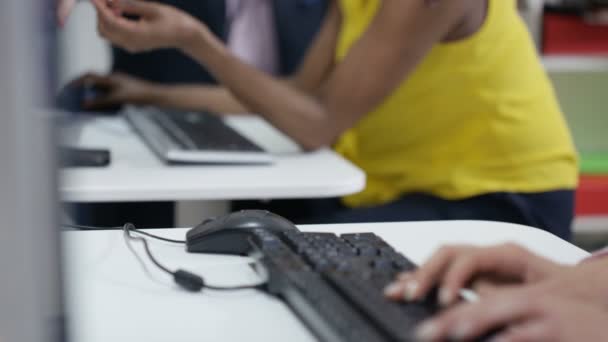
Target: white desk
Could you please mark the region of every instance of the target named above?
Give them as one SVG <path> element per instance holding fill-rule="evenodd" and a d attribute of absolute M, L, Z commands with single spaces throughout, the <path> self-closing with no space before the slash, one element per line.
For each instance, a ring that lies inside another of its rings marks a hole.
<path fill-rule="evenodd" d="M 127 248 L 119 231 L 105 232 L 68 232 L 63 234 L 67 264 L 66 277 L 71 336 L 74 341 L 101 342 L 115 342 L 220 341 L 227 342 L 256 341 L 263 342 L 274 341 L 311 342 L 315 339 L 282 302 L 255 291 L 245 291 L 238 293 L 220 293 L 208 291 L 195 295 L 175 288 L 166 277 L 151 266 L 139 245 L 135 247 L 152 275 L 147 275 L 133 255 Z M 425 223 L 409 223 L 303 226 L 301 230 L 343 233 L 373 231 L 414 261 L 421 263 L 441 244 L 468 243 L 486 245 L 507 242 L 516 242 L 554 260 L 566 263 L 576 263 L 586 256 L 586 252 L 543 231 L 515 225 L 484 222 L 429 222 Z M 234 285 L 254 282 L 257 277 L 246 264 L 247 258 L 187 254 L 182 247 L 151 240 L 151 250 L 166 266 L 183 268 L 202 274 L 209 283 L 224 285 Z M 154 231 L 165 236 L 183 238 L 185 229 Z"/>
<path fill-rule="evenodd" d="M 262 120 L 252 117 L 234 117 L 227 120 L 230 125 L 277 156 L 275 164 L 268 166 L 180 166 L 163 164 L 131 130 L 122 118 L 91 118 L 82 118 L 67 128 L 64 139 L 75 147 L 110 148 L 112 155 L 112 165 L 107 168 L 93 168 L 69 169 L 62 172 L 61 196 L 65 201 L 82 202 L 100 202 L 218 200 L 310 198 L 336 197 L 356 193 L 365 187 L 365 176 L 362 171 L 329 149 L 308 153 L 301 153 L 296 145 L 275 129 Z"/>

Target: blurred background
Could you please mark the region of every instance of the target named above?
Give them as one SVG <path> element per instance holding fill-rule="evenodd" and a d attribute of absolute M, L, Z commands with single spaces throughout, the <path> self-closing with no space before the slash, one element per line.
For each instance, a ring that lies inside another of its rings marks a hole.
<path fill-rule="evenodd" d="M 608 1 L 600 0 L 520 0 L 520 11 L 534 36 L 545 65 L 554 84 L 557 94 L 573 133 L 576 145 L 581 155 L 581 183 L 577 196 L 577 216 L 575 224 L 576 242 L 588 249 L 608 244 L 608 140 L 606 136 L 608 125 L 607 117 L 608 99 L 605 85 L 608 76 Z M 59 82 L 64 84 L 87 71 L 105 72 L 110 69 L 110 47 L 97 36 L 94 11 L 89 2 L 80 2 L 65 27 L 60 31 L 59 68 Z"/>

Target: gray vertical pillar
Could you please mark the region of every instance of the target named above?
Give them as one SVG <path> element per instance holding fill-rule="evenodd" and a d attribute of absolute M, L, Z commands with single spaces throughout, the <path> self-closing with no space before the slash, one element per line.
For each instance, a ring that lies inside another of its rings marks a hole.
<path fill-rule="evenodd" d="M 26 342 L 59 341 L 61 321 L 61 274 L 59 264 L 59 231 L 55 217 L 56 212 L 54 148 L 50 113 L 44 111 L 52 86 L 52 72 L 55 68 L 49 48 L 54 37 L 49 10 L 56 0 L 0 0 L 0 341 L 5 342 Z"/>

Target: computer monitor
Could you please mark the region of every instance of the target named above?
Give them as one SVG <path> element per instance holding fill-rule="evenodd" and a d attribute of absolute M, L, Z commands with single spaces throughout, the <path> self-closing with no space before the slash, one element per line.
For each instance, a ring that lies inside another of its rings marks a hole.
<path fill-rule="evenodd" d="M 64 340 L 63 332 L 62 297 L 59 241 L 60 237 L 57 221 L 56 174 L 54 167 L 54 142 L 50 115 L 44 110 L 52 88 L 52 73 L 55 68 L 50 48 L 53 44 L 52 8 L 56 0 L 1 0 L 0 5 L 0 276 L 0 342 L 43 342 Z"/>

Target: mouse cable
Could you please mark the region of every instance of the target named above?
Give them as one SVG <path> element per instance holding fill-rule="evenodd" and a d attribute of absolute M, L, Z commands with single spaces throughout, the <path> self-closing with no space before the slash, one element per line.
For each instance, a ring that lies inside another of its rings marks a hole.
<path fill-rule="evenodd" d="M 136 233 L 142 235 L 158 240 L 173 243 L 180 244 L 184 244 L 187 242 L 184 240 L 179 240 L 167 238 L 156 235 L 134 228 L 131 229 L 131 231 Z M 71 228 L 79 230 L 122 230 L 123 228 L 122 226 L 118 227 L 100 227 L 81 225 L 65 224 L 61 225 L 66 228 Z"/>
<path fill-rule="evenodd" d="M 128 244 L 132 241 L 137 242 L 141 242 L 148 257 L 156 267 L 173 277 L 175 283 L 187 290 L 193 292 L 198 292 L 205 288 L 218 291 L 234 291 L 250 289 L 259 289 L 266 282 L 252 285 L 232 286 L 217 286 L 206 284 L 203 278 L 193 273 L 179 269 L 176 271 L 172 271 L 168 268 L 160 263 L 153 255 L 150 250 L 148 242 L 144 237 L 131 235 L 131 232 L 138 232 L 133 224 L 127 223 L 122 227 L 126 243 Z"/>

